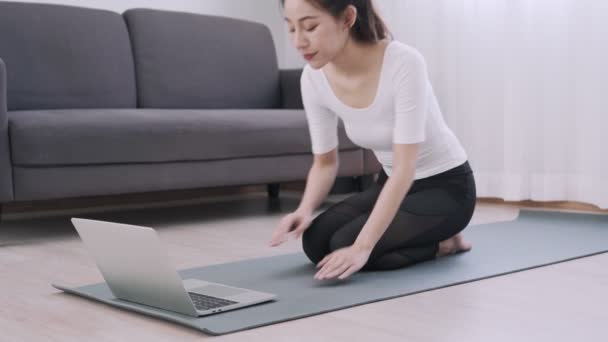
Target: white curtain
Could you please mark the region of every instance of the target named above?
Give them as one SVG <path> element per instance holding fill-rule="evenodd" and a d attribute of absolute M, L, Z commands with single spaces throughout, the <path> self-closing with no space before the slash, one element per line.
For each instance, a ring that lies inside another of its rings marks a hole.
<path fill-rule="evenodd" d="M 396 39 L 416 47 L 426 57 L 432 82 L 448 124 L 463 143 L 476 174 L 478 195 L 508 200 L 577 201 L 608 208 L 608 0 L 375 0 L 376 4 Z"/>

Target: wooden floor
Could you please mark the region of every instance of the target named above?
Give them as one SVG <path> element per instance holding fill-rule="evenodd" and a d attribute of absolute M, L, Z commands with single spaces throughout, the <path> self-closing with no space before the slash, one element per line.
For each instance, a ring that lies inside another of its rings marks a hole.
<path fill-rule="evenodd" d="M 256 192 L 208 197 L 195 201 L 175 203 L 157 203 L 146 208 L 81 208 L 77 210 L 40 214 L 9 213 L 0 226 L 0 341 L 197 341 L 204 338 L 225 341 L 507 341 L 608 341 L 608 253 L 532 270 L 380 302 L 222 336 L 212 337 L 178 325 L 109 307 L 62 293 L 49 285 L 53 282 L 75 286 L 102 281 L 102 277 L 69 222 L 70 217 L 83 217 L 155 227 L 168 246 L 171 259 L 178 269 L 301 251 L 299 241 L 293 241 L 276 249 L 269 248 L 266 243 L 279 218 L 297 206 L 300 193 L 291 191 L 282 193 L 280 201 L 268 201 L 264 192 Z M 484 201 L 478 204 L 471 224 L 495 222 L 516 219 L 520 205 Z M 333 195 L 329 202 L 339 200 L 345 195 Z"/>

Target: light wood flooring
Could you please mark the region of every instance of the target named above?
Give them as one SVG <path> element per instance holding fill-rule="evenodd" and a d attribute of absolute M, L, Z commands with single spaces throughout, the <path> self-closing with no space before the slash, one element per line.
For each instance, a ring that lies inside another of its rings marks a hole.
<path fill-rule="evenodd" d="M 282 191 L 280 201 L 269 201 L 263 191 L 245 193 L 210 196 L 196 200 L 154 204 L 140 207 L 123 204 L 119 207 L 83 208 L 45 213 L 9 213 L 0 226 L 0 341 L 198 341 L 202 339 L 221 341 L 499 341 L 608 341 L 608 253 L 527 271 L 361 306 L 217 337 L 207 336 L 199 332 L 179 325 L 113 308 L 63 293 L 51 287 L 54 282 L 76 286 L 102 281 L 102 277 L 69 222 L 70 217 L 84 217 L 154 227 L 167 245 L 171 259 L 178 269 L 301 251 L 299 241 L 292 241 L 275 249 L 269 248 L 266 243 L 279 218 L 297 206 L 300 194 L 296 191 Z M 515 219 L 520 208 L 531 204 L 506 204 L 499 201 L 479 201 L 471 225 Z M 346 195 L 332 195 L 328 202 L 339 200 Z"/>

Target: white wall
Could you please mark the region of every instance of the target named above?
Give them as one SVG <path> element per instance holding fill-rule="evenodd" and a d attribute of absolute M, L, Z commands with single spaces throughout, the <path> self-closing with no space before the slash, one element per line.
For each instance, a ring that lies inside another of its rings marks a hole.
<path fill-rule="evenodd" d="M 69 5 L 85 7 L 105 9 L 115 11 L 121 13 L 130 8 L 150 8 L 168 10 L 181 11 L 233 17 L 262 23 L 269 27 L 272 33 L 276 48 L 280 67 L 285 67 L 288 63 L 286 47 L 287 46 L 286 33 L 279 5 L 277 0 L 173 0 L 171 1 L 163 0 L 62 0 L 17 0 L 21 2 L 48 3 Z M 293 60 L 293 55 L 289 58 Z M 294 64 L 290 60 L 289 63 Z"/>

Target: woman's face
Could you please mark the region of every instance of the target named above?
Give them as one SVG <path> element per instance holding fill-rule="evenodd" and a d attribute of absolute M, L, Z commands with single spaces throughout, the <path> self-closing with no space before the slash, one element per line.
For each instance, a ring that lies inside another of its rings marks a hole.
<path fill-rule="evenodd" d="M 350 29 L 345 20 L 337 20 L 330 14 L 314 6 L 306 0 L 285 0 L 284 5 L 284 14 L 288 27 L 290 39 L 293 45 L 314 69 L 319 69 L 332 60 L 341 51 L 349 37 Z"/>

